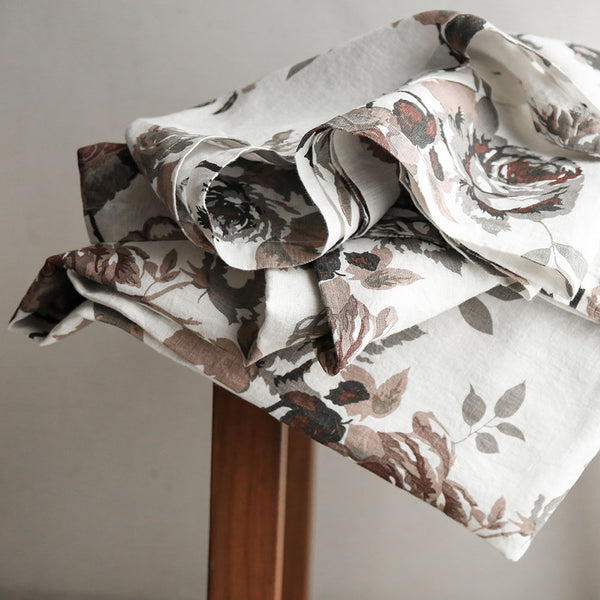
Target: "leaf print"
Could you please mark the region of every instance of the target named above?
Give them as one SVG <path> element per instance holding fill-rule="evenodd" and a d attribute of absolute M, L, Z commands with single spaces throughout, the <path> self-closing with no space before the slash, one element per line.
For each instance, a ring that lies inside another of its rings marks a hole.
<path fill-rule="evenodd" d="M 511 301 L 521 299 L 523 299 L 523 296 L 517 292 L 514 288 L 502 285 L 499 285 L 487 291 L 486 294 L 490 295 L 500 300 L 505 301 Z"/>
<path fill-rule="evenodd" d="M 499 452 L 498 444 L 495 438 L 492 434 L 484 432 L 478 432 L 475 439 L 477 449 L 481 452 L 489 454 Z"/>
<path fill-rule="evenodd" d="M 167 272 L 171 271 L 176 264 L 177 260 L 177 252 L 174 248 L 168 252 L 164 257 L 162 261 L 159 269 L 159 273 L 161 276 L 166 274 Z"/>
<path fill-rule="evenodd" d="M 314 56 L 299 62 L 293 65 L 289 70 L 285 79 L 289 79 L 304 68 L 310 64 L 316 59 L 318 55 Z"/>
<path fill-rule="evenodd" d="M 515 414 L 520 407 L 525 397 L 525 393 L 526 389 L 525 382 L 523 382 L 507 390 L 500 398 L 497 402 L 494 408 L 494 412 L 497 417 L 506 418 Z"/>
<path fill-rule="evenodd" d="M 470 426 L 474 425 L 482 419 L 486 409 L 485 403 L 480 396 L 476 394 L 472 386 L 470 386 L 470 390 L 463 402 L 462 409 L 463 420 Z"/>
<path fill-rule="evenodd" d="M 235 90 L 226 101 L 220 109 L 219 109 L 213 113 L 214 115 L 223 113 L 230 109 L 231 107 L 235 102 L 238 96 L 237 92 Z"/>
<path fill-rule="evenodd" d="M 461 274 L 462 266 L 466 261 L 461 254 L 447 247 L 440 247 L 433 243 L 430 243 L 431 248 L 429 250 L 426 246 L 423 250 L 423 254 L 437 263 L 443 266 L 454 273 Z"/>
<path fill-rule="evenodd" d="M 493 335 L 493 324 L 491 315 L 488 309 L 482 301 L 478 297 L 474 297 L 458 305 L 458 307 L 460 312 L 466 322 L 475 329 L 481 332 L 489 335 Z"/>
<path fill-rule="evenodd" d="M 384 415 L 390 413 L 400 402 L 401 398 L 405 391 L 407 386 L 409 369 L 408 368 L 392 376 L 387 381 L 377 388 L 372 400 L 373 411 L 377 415 Z"/>
<path fill-rule="evenodd" d="M 362 353 L 356 359 L 372 363 L 366 356 L 367 354 L 376 355 L 383 353 L 385 348 L 389 348 L 402 345 L 403 343 L 413 341 L 426 334 L 417 324 L 394 334 L 385 337 L 378 342 L 373 342 L 365 347 Z"/>
<path fill-rule="evenodd" d="M 346 270 L 348 274 L 352 275 L 352 280 L 359 280 L 362 286 L 368 289 L 390 289 L 400 285 L 409 285 L 423 278 L 418 274 L 407 269 L 394 268 L 389 266 L 394 256 L 391 250 L 382 243 L 368 252 L 344 252 L 344 257 L 348 263 Z"/>
<path fill-rule="evenodd" d="M 557 243 L 555 243 L 554 247 L 560 255 L 561 255 L 566 259 L 576 276 L 581 279 L 585 276 L 588 267 L 587 262 L 581 253 L 571 246 Z"/>
<path fill-rule="evenodd" d="M 533 250 L 526 253 L 522 257 L 535 263 L 544 266 L 548 264 L 551 254 L 551 248 L 542 248 Z"/>
<path fill-rule="evenodd" d="M 364 401 L 369 399 L 369 394 L 366 389 L 364 384 L 358 381 L 343 381 L 325 397 L 330 400 L 335 404 L 344 406 L 348 404 Z"/>
<path fill-rule="evenodd" d="M 519 428 L 512 424 L 506 422 L 502 422 L 496 426 L 499 431 L 506 435 L 518 438 L 525 441 L 525 437 L 523 433 Z"/>
<path fill-rule="evenodd" d="M 426 334 L 418 325 L 414 325 L 399 332 L 383 339 L 382 343 L 384 347 L 390 347 L 393 345 L 400 345 L 404 342 L 412 341 Z"/>
<path fill-rule="evenodd" d="M 362 285 L 368 289 L 389 289 L 401 285 L 409 285 L 423 278 L 419 275 L 407 269 L 386 268 L 375 272 L 361 281 Z"/>
<path fill-rule="evenodd" d="M 335 403 L 344 405 L 349 416 L 359 415 L 362 419 L 368 416 L 383 417 L 397 408 L 401 401 L 407 386 L 408 378 L 408 368 L 392 376 L 381 385 L 377 386 L 372 376 L 365 370 L 355 365 L 351 365 L 341 372 L 346 384 L 341 384 L 326 397 Z"/>
<path fill-rule="evenodd" d="M 506 500 L 502 495 L 494 504 L 490 510 L 487 519 L 488 523 L 487 528 L 491 529 L 495 529 L 501 527 L 506 523 L 500 521 L 504 515 L 506 507 Z"/>

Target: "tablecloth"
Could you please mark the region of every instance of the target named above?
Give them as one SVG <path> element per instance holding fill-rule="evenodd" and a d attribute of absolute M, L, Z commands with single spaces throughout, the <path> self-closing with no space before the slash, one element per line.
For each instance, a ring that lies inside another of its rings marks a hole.
<path fill-rule="evenodd" d="M 526 34 L 507 34 L 479 16 L 437 9 L 410 16 L 189 109 L 154 118 L 139 118 L 128 126 L 124 143 L 102 142 L 78 150 L 84 216 L 91 245 L 48 257 L 8 325 L 47 346 L 97 321 L 119 327 L 170 359 L 186 365 L 439 510 L 496 547 L 509 558 L 517 561 L 600 447 L 600 378 L 598 374 L 600 302 L 600 52 L 576 43 Z"/>

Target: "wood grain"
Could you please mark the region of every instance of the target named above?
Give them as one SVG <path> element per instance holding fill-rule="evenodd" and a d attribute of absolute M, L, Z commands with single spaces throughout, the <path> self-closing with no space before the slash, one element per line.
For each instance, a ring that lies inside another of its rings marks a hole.
<path fill-rule="evenodd" d="M 213 386 L 213 421 L 208 598 L 214 600 L 308 600 L 308 569 L 312 464 L 312 440 L 280 423 L 267 413 L 224 389 Z"/>

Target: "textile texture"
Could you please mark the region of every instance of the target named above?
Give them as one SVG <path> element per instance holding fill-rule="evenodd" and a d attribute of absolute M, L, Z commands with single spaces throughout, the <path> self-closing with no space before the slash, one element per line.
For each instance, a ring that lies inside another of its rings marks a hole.
<path fill-rule="evenodd" d="M 47 346 L 95 322 L 117 326 L 171 359 L 189 367 L 436 508 L 517 561 L 600 447 L 600 378 L 598 373 L 600 304 L 600 52 L 574 43 L 525 34 L 509 35 L 478 16 L 448 11 L 428 11 L 399 21 L 189 109 L 160 117 L 137 119 L 127 129 L 124 143 L 97 143 L 78 151 L 84 216 L 91 244 L 47 259 L 8 325 Z"/>

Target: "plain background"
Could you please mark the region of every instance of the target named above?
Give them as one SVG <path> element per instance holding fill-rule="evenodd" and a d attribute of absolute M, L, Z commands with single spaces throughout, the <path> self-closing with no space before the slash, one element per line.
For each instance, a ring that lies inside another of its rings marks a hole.
<path fill-rule="evenodd" d="M 433 8 L 459 9 L 481 15 L 509 33 L 528 32 L 599 46 L 600 3 L 588 0 L 537 2 L 519 0 L 458 2 L 448 6 L 393 0 L 126 1 L 0 1 L 1 112 L 1 313 L 7 321 L 46 256 L 85 245 L 75 155 L 77 147 L 99 141 L 122 141 L 125 125 L 136 117 L 174 112 L 251 82 L 276 68 L 288 65 L 402 17 Z M 45 349 L 21 336 L 1 332 L 0 481 L 0 599 L 185 600 L 205 598 L 210 434 L 210 386 L 200 376 L 163 358 L 119 331 L 94 325 L 81 334 Z M 593 462 L 522 560 L 516 565 L 436 511 L 324 448 L 317 453 L 313 556 L 312 597 L 317 600 L 389 600 L 398 598 L 576 600 L 600 598 L 600 461 Z"/>

